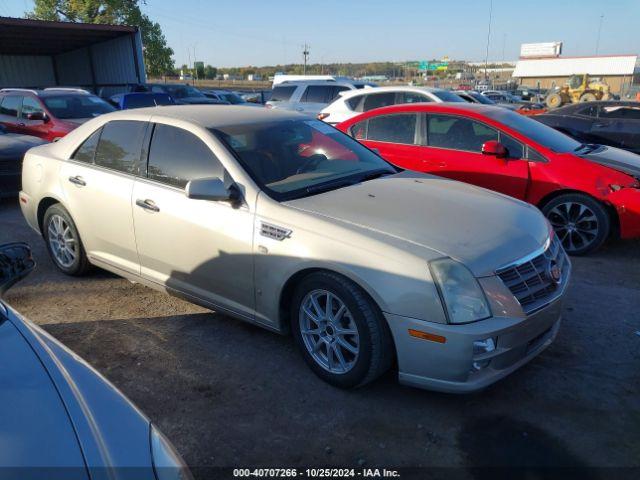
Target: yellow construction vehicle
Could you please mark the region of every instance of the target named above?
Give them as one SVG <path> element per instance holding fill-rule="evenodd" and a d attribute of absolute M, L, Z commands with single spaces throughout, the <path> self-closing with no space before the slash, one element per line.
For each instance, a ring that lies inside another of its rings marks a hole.
<path fill-rule="evenodd" d="M 545 101 L 548 108 L 556 108 L 568 103 L 575 103 L 588 101 L 605 100 L 610 99 L 610 88 L 605 82 L 598 79 L 590 79 L 588 74 L 579 74 L 570 76 L 569 82 L 564 85 L 557 90 L 548 94 Z"/>

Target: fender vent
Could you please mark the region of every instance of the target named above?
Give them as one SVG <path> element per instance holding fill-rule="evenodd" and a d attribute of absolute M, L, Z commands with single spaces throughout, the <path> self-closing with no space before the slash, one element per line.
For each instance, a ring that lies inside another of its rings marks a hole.
<path fill-rule="evenodd" d="M 275 240 L 281 241 L 291 236 L 292 230 L 288 229 L 275 225 L 263 222 L 261 222 L 261 227 L 260 234 L 265 237 L 274 239 Z"/>

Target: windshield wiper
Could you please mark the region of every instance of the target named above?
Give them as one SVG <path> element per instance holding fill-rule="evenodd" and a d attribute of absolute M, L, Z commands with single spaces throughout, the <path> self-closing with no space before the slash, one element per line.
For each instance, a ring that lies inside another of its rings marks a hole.
<path fill-rule="evenodd" d="M 314 194 L 328 191 L 352 185 L 358 182 L 351 180 L 346 180 L 342 179 L 337 181 L 323 183 L 307 187 L 305 191 L 310 194 Z"/>
<path fill-rule="evenodd" d="M 384 169 L 380 169 L 382 170 L 375 170 L 367 173 L 361 177 L 360 177 L 358 181 L 362 182 L 379 178 L 383 176 L 390 175 L 394 173 L 395 172 L 389 172 L 391 171 Z"/>
<path fill-rule="evenodd" d="M 582 144 L 573 150 L 576 152 L 589 153 L 597 149 L 600 145 L 594 144 Z"/>

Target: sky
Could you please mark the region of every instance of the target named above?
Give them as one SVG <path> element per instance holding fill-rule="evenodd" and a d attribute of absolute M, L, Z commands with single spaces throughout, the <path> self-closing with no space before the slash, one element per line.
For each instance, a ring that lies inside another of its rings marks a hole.
<path fill-rule="evenodd" d="M 472 61 L 483 61 L 486 54 L 490 4 L 493 3 L 489 47 L 489 61 L 517 60 L 521 43 L 563 41 L 563 55 L 595 55 L 600 20 L 603 14 L 599 45 L 599 54 L 640 53 L 640 0 L 454 0 L 315 0 L 146 0 L 140 7 L 153 20 L 160 23 L 178 66 L 195 59 L 219 67 L 302 63 L 303 44 L 308 43 L 310 52 L 309 63 L 316 63 L 425 60 L 444 57 Z M 0 15 L 20 17 L 33 6 L 32 0 L 0 0 Z"/>

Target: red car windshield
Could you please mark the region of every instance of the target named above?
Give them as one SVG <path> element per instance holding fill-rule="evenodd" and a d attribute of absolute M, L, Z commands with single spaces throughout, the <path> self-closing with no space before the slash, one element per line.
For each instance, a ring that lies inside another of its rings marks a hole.
<path fill-rule="evenodd" d="M 76 95 L 64 94 L 66 95 L 47 96 L 43 98 L 44 103 L 54 117 L 61 119 L 75 119 L 92 118 L 107 113 L 115 111 L 115 108 L 96 96 L 80 94 Z"/>
<path fill-rule="evenodd" d="M 561 153 L 572 152 L 578 149 L 582 144 L 546 125 L 525 116 L 503 108 L 496 108 L 484 112 L 486 116 L 507 126 L 527 137 L 539 144 L 557 153 Z"/>

